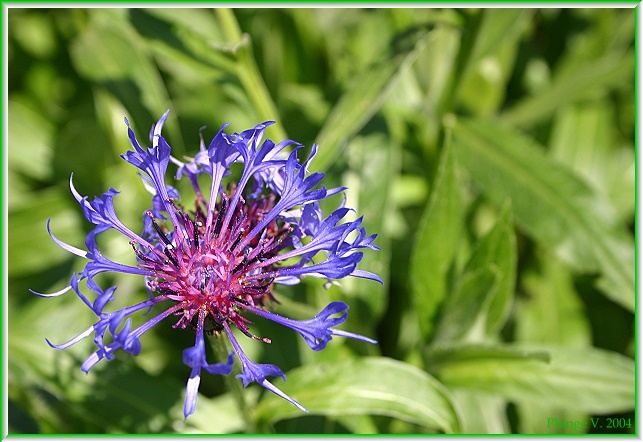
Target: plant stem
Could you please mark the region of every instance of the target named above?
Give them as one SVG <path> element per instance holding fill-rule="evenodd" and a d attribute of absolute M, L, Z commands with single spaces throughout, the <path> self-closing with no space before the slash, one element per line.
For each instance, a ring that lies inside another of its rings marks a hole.
<path fill-rule="evenodd" d="M 264 120 L 272 120 L 279 121 L 279 114 L 260 73 L 252 54 L 252 43 L 249 36 L 242 33 L 232 9 L 228 8 L 216 8 L 216 13 L 222 26 L 224 34 L 227 38 L 228 42 L 235 45 L 233 52 L 237 59 L 238 64 L 237 74 L 243 88 L 252 103 L 255 110 L 259 117 Z M 281 124 L 276 124 L 273 130 L 276 131 L 276 138 L 283 140 L 288 138 Z"/>
<path fill-rule="evenodd" d="M 253 413 L 245 399 L 244 393 L 240 383 L 236 378 L 231 375 L 227 376 L 224 376 L 225 382 L 229 392 L 237 403 L 238 408 L 246 428 L 246 433 L 253 434 L 257 434 L 258 431 L 252 416 Z M 219 336 L 212 335 L 209 339 L 210 345 L 214 352 L 216 358 L 223 361 L 227 360 L 228 356 L 230 350 L 226 344 L 226 341 Z"/>

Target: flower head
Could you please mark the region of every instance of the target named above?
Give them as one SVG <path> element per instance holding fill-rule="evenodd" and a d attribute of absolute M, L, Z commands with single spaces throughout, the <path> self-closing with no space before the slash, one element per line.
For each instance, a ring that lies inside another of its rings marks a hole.
<path fill-rule="evenodd" d="M 276 365 L 250 362 L 232 332 L 232 326 L 248 337 L 270 343 L 270 339 L 257 337 L 250 332 L 248 314 L 261 316 L 297 331 L 313 350 L 322 350 L 334 335 L 375 343 L 373 339 L 333 328 L 346 321 L 348 306 L 342 302 L 332 302 L 312 319 L 300 321 L 282 317 L 267 310 L 274 299 L 272 289 L 275 284 L 296 284 L 305 276 L 333 280 L 353 276 L 382 282 L 378 275 L 356 268 L 364 253 L 358 249 L 379 249 L 373 243 L 374 235 L 367 236 L 360 219 L 350 222 L 341 222 L 350 210 L 342 206 L 324 218 L 318 202 L 345 189 L 339 188 L 327 189 L 319 184 L 324 175 L 307 171 L 317 147 L 303 164 L 299 163 L 297 153 L 301 146 L 290 140 L 277 143 L 263 137 L 264 131 L 273 122 L 266 122 L 244 132 L 226 135 L 223 126 L 206 149 L 203 141 L 193 161 L 185 163 L 171 156 L 171 148 L 160 133 L 169 111 L 153 126 L 150 135 L 152 147 L 142 148 L 125 118 L 132 149 L 121 157 L 138 169 L 145 187 L 152 195 L 152 207 L 144 213 L 142 231 L 139 235 L 119 221 L 112 202 L 119 192 L 112 189 L 91 201 L 77 191 L 70 178 L 71 192 L 82 207 L 85 217 L 96 226 L 87 236 L 84 250 L 65 243 L 54 236 L 47 224 L 50 236 L 60 247 L 89 261 L 81 272 L 72 276 L 69 286 L 51 295 L 33 293 L 43 297 L 58 296 L 72 289 L 97 316 L 97 322 L 66 343 L 50 346 L 62 350 L 92 335 L 98 349 L 81 364 L 86 373 L 102 359 L 112 359 L 119 348 L 136 356 L 141 350 L 140 336 L 169 316 L 176 318 L 173 328 L 192 329 L 195 333 L 195 345 L 184 350 L 183 361 L 190 369 L 184 411 L 186 417 L 195 411 L 201 371 L 227 376 L 232 370 L 234 353 L 243 366 L 239 377 L 245 386 L 254 381 L 305 411 L 306 409 L 267 380 L 269 376 L 286 377 Z M 104 311 L 115 296 L 116 287 L 102 288 L 93 280 L 96 275 L 105 271 L 144 275 L 150 299 L 115 311 Z M 137 266 L 116 263 L 103 256 L 96 243 L 96 235 L 113 228 L 128 238 L 137 260 Z M 225 361 L 209 364 L 206 360 L 204 337 L 206 333 L 229 337 L 234 350 Z M 182 207 L 178 190 L 164 182 L 170 162 L 178 166 L 175 178 L 187 177 L 196 195 L 192 210 Z M 167 306 L 162 312 L 134 328 L 130 315 L 158 304 Z M 238 180 L 223 186 L 233 163 L 243 163 L 243 170 Z M 211 185 L 206 198 L 197 179 L 204 173 L 211 177 Z M 93 302 L 79 289 L 81 280 L 95 295 Z"/>

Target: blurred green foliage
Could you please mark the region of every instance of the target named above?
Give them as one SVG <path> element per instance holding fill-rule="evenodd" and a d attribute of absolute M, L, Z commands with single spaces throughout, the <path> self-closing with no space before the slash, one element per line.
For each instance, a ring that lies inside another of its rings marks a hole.
<path fill-rule="evenodd" d="M 135 230 L 141 230 L 141 214 L 151 203 L 134 169 L 117 157 L 129 148 L 123 117 L 128 116 L 141 140 L 165 109 L 172 109 L 164 132 L 178 158 L 197 152 L 200 127 L 208 140 L 224 122 L 237 132 L 272 118 L 279 123 L 267 131 L 271 139 L 289 138 L 321 148 L 310 169 L 327 172 L 327 186 L 346 185 L 348 205 L 363 214 L 368 232 L 377 234 L 381 252 L 367 254 L 360 267 L 383 276 L 385 286 L 353 279 L 327 291 L 314 281 L 277 291 L 277 311 L 303 319 L 331 300 L 345 300 L 351 307 L 346 329 L 378 338 L 377 347 L 336 338 L 322 353 L 311 352 L 294 334 L 258 320 L 258 335 L 272 337 L 273 345 L 245 342 L 249 356 L 260 362 L 278 364 L 288 373 L 288 383 L 274 382 L 313 412 L 305 417 L 289 404 L 253 385 L 244 391 L 252 408 L 250 418 L 264 431 L 304 433 L 636 433 L 634 415 L 634 225 L 635 193 L 634 9 L 79 9 L 8 9 L 9 114 L 8 201 L 9 433 L 245 433 L 245 424 L 220 376 L 203 376 L 197 412 L 183 423 L 182 407 L 188 370 L 180 355 L 193 339 L 189 332 L 161 325 L 144 337 L 141 356 L 121 354 L 84 375 L 78 367 L 93 345 L 87 341 L 61 353 L 47 346 L 44 338 L 61 343 L 93 324 L 91 312 L 72 294 L 45 301 L 27 291 L 51 292 L 63 288 L 84 263 L 57 247 L 44 228 L 49 217 L 56 237 L 80 247 L 90 227 L 67 188 L 71 172 L 82 195 L 98 195 L 111 186 L 122 192 L 115 200 L 120 218 Z M 104 281 L 118 285 L 119 304 L 146 297 L 141 279 L 113 276 Z M 135 263 L 127 239 L 105 233 L 101 247 L 113 261 Z M 607 417 L 631 425 L 607 429 Z M 550 422 L 587 422 L 582 429 Z"/>

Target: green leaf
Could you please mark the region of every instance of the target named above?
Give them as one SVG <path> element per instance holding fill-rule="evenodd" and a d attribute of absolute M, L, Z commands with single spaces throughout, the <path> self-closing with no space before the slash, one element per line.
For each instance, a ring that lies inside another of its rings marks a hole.
<path fill-rule="evenodd" d="M 70 253 L 57 246 L 49 236 L 46 227 L 47 219 L 51 217 L 51 229 L 55 236 L 61 240 L 77 247 L 83 247 L 83 234 L 78 218 L 78 209 L 71 207 L 76 204 L 72 196 L 64 195 L 57 189 L 49 189 L 36 194 L 37 198 L 30 199 L 19 208 L 10 212 L 8 219 L 8 241 L 11 252 L 11 260 L 8 264 L 8 271 L 10 276 L 15 277 L 37 274 L 51 267 L 53 263 L 61 263 L 74 257 Z"/>
<path fill-rule="evenodd" d="M 86 328 L 96 316 L 72 293 L 60 298 L 46 299 L 40 298 L 28 292 L 22 293 L 13 291 L 8 304 L 9 313 L 14 317 L 19 316 L 20 320 L 12 320 L 9 325 L 8 343 L 7 350 L 10 357 L 9 371 L 11 379 L 22 384 L 36 384 L 57 395 L 62 395 L 66 388 L 71 388 L 71 381 L 79 381 L 87 378 L 79 369 L 81 359 L 89 354 L 88 342 L 84 342 L 64 352 L 52 348 L 46 343 L 45 338 L 56 344 L 65 342 Z M 83 390 L 84 385 L 78 384 L 76 390 Z M 59 290 L 65 286 L 62 284 L 52 289 Z"/>
<path fill-rule="evenodd" d="M 634 51 L 629 51 L 623 55 L 620 51 L 607 54 L 599 59 L 580 64 L 573 69 L 565 70 L 561 75 L 557 75 L 548 87 L 540 91 L 535 95 L 526 98 L 500 115 L 501 120 L 508 124 L 522 126 L 532 125 L 543 119 L 551 117 L 555 110 L 602 90 L 616 87 L 624 83 L 633 81 L 635 61 Z"/>
<path fill-rule="evenodd" d="M 450 89 L 450 85 L 453 80 L 453 72 L 456 61 L 457 51 L 460 44 L 461 34 L 461 19 L 454 10 L 449 9 L 443 11 L 452 13 L 454 17 L 454 24 L 437 24 L 426 44 L 425 50 L 421 51 L 412 71 L 423 91 L 425 96 L 417 94 L 408 94 L 407 104 L 416 101 L 424 100 L 424 105 L 432 112 L 437 113 L 444 102 L 453 99 Z M 424 119 L 428 125 L 432 122 L 422 114 L 418 116 Z M 391 95 L 391 100 L 399 97 Z M 416 106 L 422 106 L 419 102 Z"/>
<path fill-rule="evenodd" d="M 103 428 L 106 433 L 161 433 L 170 432 L 177 421 L 183 420 L 184 384 L 176 379 L 161 375 L 152 377 L 134 364 L 135 360 L 128 355 L 120 353 L 117 361 L 112 361 L 108 367 L 103 366 L 95 375 L 95 383 L 89 394 L 75 404 L 75 414 L 85 419 L 97 428 Z"/>
<path fill-rule="evenodd" d="M 54 135 L 54 127 L 51 121 L 32 109 L 29 105 L 14 99 L 8 101 L 8 113 L 12 116 L 8 120 L 8 136 L 10 141 L 9 146 L 8 167 L 14 171 L 39 180 L 44 180 L 50 178 L 53 155 Z"/>
<path fill-rule="evenodd" d="M 568 165 L 613 204 L 616 213 L 614 218 L 628 223 L 634 213 L 635 203 L 635 167 L 634 150 L 631 145 L 620 146 L 621 141 L 616 124 L 616 111 L 610 99 L 606 99 L 564 108 L 557 112 L 553 125 L 550 146 L 553 157 Z"/>
<path fill-rule="evenodd" d="M 424 340 L 428 339 L 433 327 L 433 319 L 436 311 L 448 291 L 447 278 L 457 247 L 464 217 L 463 198 L 460 187 L 458 167 L 448 143 L 444 148 L 429 201 L 419 225 L 414 247 L 411 254 L 410 280 L 413 300 Z"/>
<path fill-rule="evenodd" d="M 456 433 L 460 431 L 459 418 L 447 390 L 431 376 L 415 367 L 392 359 L 376 357 L 368 357 L 337 363 L 325 363 L 304 366 L 289 372 L 286 392 L 309 409 L 311 413 L 335 416 L 374 414 L 392 417 L 448 433 Z M 256 409 L 256 420 L 267 423 L 302 415 L 299 411 L 290 404 L 277 396 L 271 394 L 263 397 Z"/>
<path fill-rule="evenodd" d="M 487 349 L 476 347 L 451 348 L 447 352 L 436 352 L 438 362 L 432 366 L 437 372 L 436 376 L 449 387 L 492 393 L 513 401 L 529 401 L 581 412 L 601 414 L 625 412 L 634 409 L 635 379 L 635 366 L 633 360 L 620 354 L 594 348 L 578 348 L 549 345 L 536 346 L 516 345 L 506 345 Z M 551 356 L 550 363 L 537 356 L 540 352 L 545 352 Z"/>
<path fill-rule="evenodd" d="M 482 19 L 471 57 L 471 62 L 474 63 L 488 55 L 495 53 L 500 47 L 507 44 L 507 42 L 518 38 L 534 13 L 533 10 L 518 8 L 490 8 L 481 10 L 482 15 Z"/>
<path fill-rule="evenodd" d="M 477 393 L 469 390 L 460 389 L 453 391 L 453 395 L 462 415 L 462 430 L 463 434 L 505 434 L 510 433 L 510 426 L 506 414 L 506 410 L 507 404 L 505 400 L 493 395 Z"/>
<path fill-rule="evenodd" d="M 172 25 L 172 29 L 181 41 L 185 42 L 191 39 L 198 39 L 202 43 L 207 43 L 211 46 L 215 44 L 223 45 L 225 38 L 219 22 L 211 10 L 195 8 L 146 8 L 141 10 L 156 18 L 167 22 Z M 215 57 L 219 54 L 207 50 L 207 45 L 201 49 L 203 55 L 209 54 L 210 57 Z M 221 59 L 221 68 L 226 64 Z M 172 41 L 172 40 L 166 37 L 167 41 Z"/>
<path fill-rule="evenodd" d="M 403 174 L 396 177 L 392 184 L 391 193 L 392 191 L 392 200 L 397 208 L 404 208 L 423 205 L 426 200 L 428 193 L 428 186 L 424 177 L 415 175 Z"/>
<path fill-rule="evenodd" d="M 634 258 L 633 242 L 626 233 L 610 226 L 601 211 L 605 204 L 585 183 L 564 166 L 546 157 L 532 140 L 503 125 L 490 121 L 461 119 L 454 127 L 454 149 L 458 154 L 459 161 L 466 166 L 473 179 L 483 187 L 487 196 L 498 205 L 511 198 L 515 216 L 520 225 L 536 239 L 553 248 L 579 271 L 600 271 L 603 278 L 600 285 L 610 299 L 631 310 L 634 308 Z"/>
<path fill-rule="evenodd" d="M 488 115 L 495 114 L 503 103 L 508 89 L 507 85 L 514 69 L 515 60 L 521 47 L 521 36 L 529 25 L 530 19 L 534 13 L 532 9 L 518 9 L 493 8 L 480 10 L 480 24 L 476 31 L 467 29 L 467 33 L 476 32 L 471 53 L 462 72 L 462 76 L 456 90 L 458 104 L 476 115 Z M 467 38 L 463 37 L 463 44 Z"/>
<path fill-rule="evenodd" d="M 373 134 L 363 137 L 357 137 L 351 142 L 348 154 L 350 169 L 345 175 L 343 181 L 348 188 L 346 205 L 353 208 L 364 218 L 363 225 L 369 235 L 374 233 L 379 234 L 375 242 L 382 250 L 365 254 L 358 268 L 378 274 L 385 282 L 384 286 L 369 280 L 354 278 L 341 283 L 349 294 L 359 298 L 370 308 L 362 322 L 369 323 L 380 319 L 386 308 L 387 283 L 389 279 L 390 258 L 391 254 L 390 240 L 384 231 L 386 218 L 395 208 L 391 202 L 393 177 L 397 175 L 400 166 L 399 145 L 381 134 Z M 351 315 L 356 314 L 351 310 Z"/>
<path fill-rule="evenodd" d="M 443 344 L 435 345 L 426 348 L 424 354 L 425 365 L 429 368 L 431 373 L 439 373 L 443 370 L 444 366 L 450 366 L 454 364 L 474 364 L 481 360 L 508 361 L 530 361 L 536 363 L 549 363 L 551 357 L 546 351 L 542 350 L 523 349 L 506 345 L 488 344 L 458 343 Z"/>
<path fill-rule="evenodd" d="M 600 186 L 602 177 L 601 170 L 607 155 L 610 151 L 614 128 L 612 123 L 615 118 L 608 100 L 601 100 L 594 103 L 584 103 L 580 105 L 568 106 L 558 111 L 552 129 L 552 133 L 549 144 L 553 157 L 567 165 L 591 183 Z"/>
<path fill-rule="evenodd" d="M 92 393 L 93 375 L 87 377 L 79 368 L 84 358 L 91 352 L 87 346 L 90 342 L 83 342 L 63 352 L 52 348 L 46 343 L 45 337 L 57 344 L 67 341 L 87 327 L 95 316 L 73 293 L 64 298 L 48 299 L 39 298 L 26 291 L 22 292 L 12 287 L 8 301 L 8 316 L 19 319 L 9 321 L 7 339 L 8 365 L 8 397 L 37 422 L 39 431 L 43 433 L 62 433 L 78 431 L 70 410 L 79 399 Z M 69 276 L 65 275 L 66 282 L 54 287 L 52 291 L 61 289 L 68 280 Z M 64 417 L 61 411 L 61 407 L 65 410 Z"/>
<path fill-rule="evenodd" d="M 355 434 L 378 434 L 378 429 L 375 423 L 376 417 L 368 415 L 363 415 L 359 416 L 336 416 L 335 420 L 350 431 Z"/>
<path fill-rule="evenodd" d="M 521 280 L 522 288 L 528 296 L 519 300 L 516 305 L 515 328 L 515 340 L 534 343 L 538 342 L 572 346 L 578 348 L 591 346 L 591 327 L 585 312 L 585 306 L 575 288 L 573 278 L 569 268 L 554 257 L 547 254 L 540 254 L 540 263 L 538 271 L 531 269 L 526 271 Z"/>
<path fill-rule="evenodd" d="M 510 202 L 506 202 L 502 209 L 496 224 L 491 231 L 484 236 L 473 253 L 466 265 L 463 274 L 490 265 L 494 265 L 496 277 L 496 286 L 486 312 L 486 328 L 489 333 L 494 333 L 501 329 L 509 315 L 514 295 L 517 263 L 516 243 Z"/>
<path fill-rule="evenodd" d="M 174 427 L 179 434 L 219 434 L 242 433 L 246 431 L 244 422 L 242 418 L 236 401 L 230 392 L 225 394 L 211 398 L 199 394 L 196 412 L 181 424 L 177 422 Z M 250 394 L 246 390 L 244 394 Z M 234 382 L 239 382 L 236 378 Z"/>
<path fill-rule="evenodd" d="M 434 341 L 439 342 L 457 340 L 463 338 L 473 327 L 480 316 L 486 309 L 488 302 L 497 290 L 498 273 L 495 265 L 491 264 L 467 273 L 463 276 L 457 289 L 447 301 L 435 331 Z"/>
<path fill-rule="evenodd" d="M 130 112 L 132 124 L 136 127 L 137 123 L 148 129 L 170 105 L 170 99 L 162 77 L 152 57 L 151 51 L 144 40 L 129 23 L 125 18 L 126 11 L 118 10 L 94 10 L 89 13 L 90 20 L 86 27 L 70 45 L 70 55 L 76 69 L 81 76 L 89 80 L 100 84 L 113 93 Z M 174 125 L 178 126 L 176 114 L 170 113 L 167 130 L 172 133 L 178 144 L 182 145 L 179 132 L 173 133 Z"/>
<path fill-rule="evenodd" d="M 401 72 L 408 68 L 415 60 L 417 54 L 426 42 L 428 34 L 424 32 L 419 35 L 415 33 L 404 41 L 406 47 L 400 44 L 396 52 L 367 69 L 360 75 L 356 75 L 355 79 L 332 109 L 316 139 L 316 143 L 321 147 L 313 162 L 316 170 L 326 170 L 345 145 L 347 141 L 361 129 L 381 107 L 385 99 Z"/>

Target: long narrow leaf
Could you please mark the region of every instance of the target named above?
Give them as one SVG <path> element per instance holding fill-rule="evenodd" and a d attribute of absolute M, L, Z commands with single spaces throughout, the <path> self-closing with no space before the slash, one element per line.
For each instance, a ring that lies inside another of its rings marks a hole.
<path fill-rule="evenodd" d="M 600 212 L 605 203 L 579 178 L 568 169 L 545 156 L 532 140 L 501 124 L 491 121 L 472 119 L 461 119 L 454 129 L 454 147 L 462 164 L 466 166 L 473 179 L 481 185 L 490 199 L 499 205 L 507 198 L 511 198 L 516 218 L 522 227 L 535 238 L 553 248 L 579 271 L 600 271 L 603 278 L 599 283 L 609 298 L 630 310 L 634 309 L 634 277 L 633 242 L 625 232 L 620 232 L 608 224 Z"/>
<path fill-rule="evenodd" d="M 527 126 L 549 117 L 555 110 L 582 98 L 602 87 L 614 87 L 626 81 L 632 81 L 633 77 L 635 60 L 634 51 L 629 51 L 623 56 L 619 51 L 608 54 L 597 60 L 593 60 L 577 67 L 575 70 L 566 72 L 556 78 L 546 90 L 541 91 L 536 95 L 526 98 L 513 107 L 504 112 L 501 117 L 504 122 L 514 125 Z"/>
<path fill-rule="evenodd" d="M 433 328 L 434 315 L 445 296 L 448 289 L 447 282 L 447 275 L 454 257 L 463 223 L 464 205 L 459 179 L 458 170 L 451 148 L 447 145 L 443 151 L 430 199 L 420 222 L 414 248 L 412 252 L 410 275 L 413 301 L 423 337 L 427 340 Z"/>

